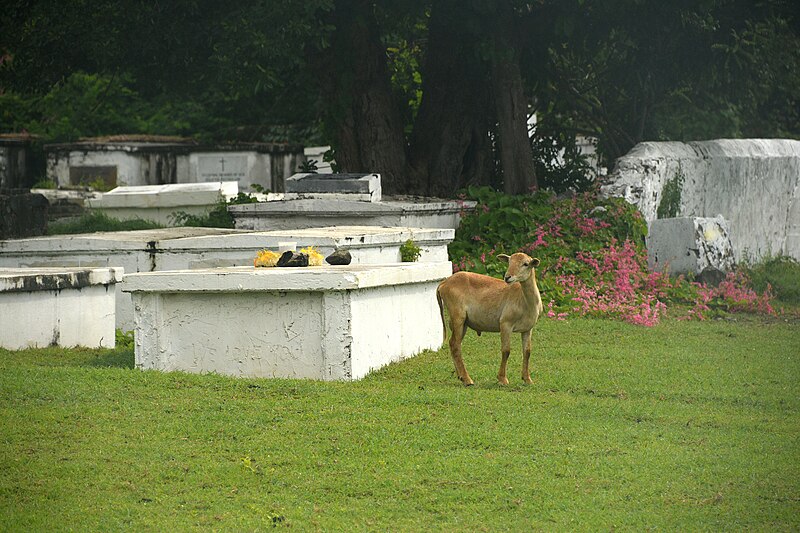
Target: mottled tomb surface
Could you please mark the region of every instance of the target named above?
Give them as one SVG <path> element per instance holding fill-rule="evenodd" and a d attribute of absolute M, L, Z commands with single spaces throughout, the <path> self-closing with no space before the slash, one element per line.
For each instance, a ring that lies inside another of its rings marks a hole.
<path fill-rule="evenodd" d="M 121 289 L 132 294 L 135 308 L 136 364 L 138 368 L 168 371 L 215 372 L 234 376 L 300 378 L 327 380 L 352 380 L 361 378 L 372 370 L 430 349 L 438 348 L 442 341 L 442 325 L 435 293 L 438 283 L 452 272 L 449 261 L 384 265 L 362 265 L 260 269 L 249 267 L 144 273 L 127 276 Z"/>
<path fill-rule="evenodd" d="M 127 273 L 239 266 L 251 266 L 258 251 L 264 249 L 278 250 L 281 242 L 295 242 L 297 249 L 313 245 L 325 256 L 340 248 L 350 251 L 353 264 L 400 263 L 400 246 L 408 240 L 413 240 L 420 248 L 419 262 L 447 261 L 447 245 L 455 238 L 453 229 L 364 227 L 348 226 L 291 230 L 252 232 L 240 230 L 212 228 L 168 228 L 162 229 L 53 236 L 0 241 L 0 267 L 48 267 L 69 266 L 92 267 L 122 266 Z M 128 294 L 119 294 L 117 300 L 117 327 L 126 331 L 133 329 L 133 306 Z"/>
<path fill-rule="evenodd" d="M 115 347 L 115 287 L 122 277 L 122 268 L 63 268 L 0 268 L 0 346 L 9 349 L 18 349 L 56 345 L 62 346 Z"/>
<path fill-rule="evenodd" d="M 715 217 L 720 214 L 727 220 L 735 258 L 737 262 L 748 256 L 756 259 L 766 255 L 786 254 L 800 260 L 800 141 L 783 139 L 725 139 L 684 143 L 676 142 L 647 142 L 638 144 L 625 156 L 617 160 L 615 169 L 604 181 L 601 191 L 607 196 L 622 197 L 637 206 L 650 224 L 659 218 L 678 217 Z"/>

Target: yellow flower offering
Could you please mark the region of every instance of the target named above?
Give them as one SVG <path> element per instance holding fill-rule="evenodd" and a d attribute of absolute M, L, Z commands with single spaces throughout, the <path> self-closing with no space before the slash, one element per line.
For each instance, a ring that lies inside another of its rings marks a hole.
<path fill-rule="evenodd" d="M 307 255 L 309 260 L 308 265 L 311 266 L 322 266 L 324 258 L 322 254 L 318 250 L 312 246 L 307 247 L 299 250 L 299 252 Z"/>
<path fill-rule="evenodd" d="M 274 267 L 282 254 L 269 250 L 265 250 L 258 251 L 256 257 L 254 260 L 254 267 Z"/>

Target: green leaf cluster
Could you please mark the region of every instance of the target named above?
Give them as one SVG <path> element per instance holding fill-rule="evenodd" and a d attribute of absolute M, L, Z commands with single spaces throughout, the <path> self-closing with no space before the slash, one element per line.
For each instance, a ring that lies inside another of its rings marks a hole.
<path fill-rule="evenodd" d="M 68 234 L 91 233 L 104 231 L 127 231 L 151 229 L 156 229 L 164 227 L 155 222 L 142 219 L 119 220 L 111 217 L 104 213 L 99 211 L 88 211 L 79 217 L 49 224 L 47 230 L 47 235 L 63 235 Z"/>
<path fill-rule="evenodd" d="M 400 247 L 401 262 L 416 262 L 420 256 L 421 248 L 411 239 L 407 239 Z"/>
<path fill-rule="evenodd" d="M 559 257 L 572 258 L 580 251 L 587 252 L 598 251 L 613 240 L 621 242 L 627 239 L 643 248 L 647 230 L 646 222 L 635 207 L 619 198 L 601 199 L 592 193 L 559 198 L 549 191 L 539 191 L 532 195 L 507 195 L 487 187 L 474 187 L 466 190 L 463 199 L 477 202 L 476 208 L 464 215 L 449 250 L 451 259 L 456 262 L 464 258 L 477 258 L 484 254 L 493 258 L 499 253 L 511 254 L 520 250 L 538 257 L 545 263 L 554 263 Z M 578 223 L 585 218 L 608 224 L 588 235 L 579 232 Z M 493 259 L 483 264 L 476 264 L 471 270 L 483 273 L 500 274 L 506 267 L 494 268 L 500 262 Z M 535 246 L 537 233 L 547 233 L 543 238 L 546 244 Z"/>
<path fill-rule="evenodd" d="M 474 210 L 464 214 L 454 240 L 449 247 L 449 255 L 456 268 L 501 277 L 507 266 L 496 258 L 499 253 L 510 254 L 522 251 L 541 260 L 538 277 L 540 289 L 559 305 L 567 303 L 562 290 L 555 279 L 556 268 L 559 274 L 574 274 L 590 282 L 596 274 L 590 267 L 578 258 L 579 253 L 598 253 L 612 243 L 630 240 L 640 251 L 644 250 L 647 226 L 642 216 L 635 207 L 621 199 L 600 199 L 593 192 L 567 197 L 558 197 L 548 191 L 540 191 L 532 195 L 512 196 L 484 187 L 466 189 L 464 199 L 478 202 Z M 595 227 L 591 232 L 580 228 Z"/>

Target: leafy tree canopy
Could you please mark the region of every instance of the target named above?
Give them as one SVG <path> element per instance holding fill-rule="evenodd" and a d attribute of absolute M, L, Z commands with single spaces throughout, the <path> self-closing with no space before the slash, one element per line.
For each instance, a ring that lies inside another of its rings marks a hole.
<path fill-rule="evenodd" d="M 359 0 L 262 1 L 230 5 L 209 0 L 140 1 L 130 0 L 9 0 L 0 23 L 0 128 L 4 131 L 29 130 L 51 140 L 69 140 L 80 136 L 120 133 L 182 134 L 213 139 L 283 140 L 331 144 L 343 170 L 383 172 L 387 191 L 449 194 L 466 185 L 491 185 L 517 194 L 542 185 L 559 189 L 585 186 L 574 134 L 595 136 L 607 165 L 642 140 L 685 140 L 721 137 L 799 137 L 800 129 L 800 11 L 793 0 L 717 0 L 662 2 L 651 0 L 540 0 L 533 2 L 387 0 L 376 3 Z M 534 111 L 539 122 L 529 141 L 526 119 Z M 552 163 L 560 152 L 575 164 L 568 168 Z"/>

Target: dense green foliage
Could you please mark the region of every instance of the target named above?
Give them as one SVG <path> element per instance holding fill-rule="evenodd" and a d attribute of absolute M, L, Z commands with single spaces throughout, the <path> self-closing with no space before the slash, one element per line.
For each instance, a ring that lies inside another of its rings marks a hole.
<path fill-rule="evenodd" d="M 784 0 L 761 2 L 738 1 L 690 3 L 651 2 L 634 0 L 617 2 L 557 2 L 544 9 L 549 16 L 539 19 L 546 36 L 539 49 L 546 62 L 531 60 L 550 73 L 537 81 L 537 101 L 545 119 L 598 136 L 601 152 L 609 163 L 642 140 L 693 140 L 746 137 L 798 137 L 800 133 L 800 21 L 795 2 Z"/>
<path fill-rule="evenodd" d="M 145 4 L 114 0 L 70 4 L 67 10 L 61 2 L 42 0 L 34 2 L 14 1 L 6 4 L 0 26 L 0 114 L 3 131 L 26 130 L 44 135 L 47 140 L 71 140 L 85 136 L 130 133 L 179 134 L 211 139 L 244 137 L 250 140 L 300 140 L 316 127 L 315 106 L 309 72 L 298 68 L 303 48 L 294 36 L 306 37 L 317 28 L 302 16 L 321 7 L 317 2 L 290 3 L 234 8 L 207 0 L 179 0 L 162 4 Z"/>
<path fill-rule="evenodd" d="M 488 531 L 568 530 L 789 531 L 800 529 L 800 400 L 795 392 L 800 373 L 798 325 L 745 319 L 737 321 L 665 322 L 650 330 L 607 320 L 542 321 L 534 331 L 534 385 L 524 387 L 518 379 L 503 389 L 494 382 L 500 357 L 498 334 L 467 335 L 463 355 L 477 385 L 465 389 L 455 377 L 447 349 L 427 352 L 351 383 L 239 378 L 134 370 L 132 350 L 51 349 L 0 353 L 0 529 L 6 531 L 182 531 L 195 530 L 252 531 L 287 527 L 293 530 Z M 509 368 L 520 368 L 519 342 L 515 337 Z"/>
<path fill-rule="evenodd" d="M 75 219 L 68 219 L 64 221 L 53 222 L 48 225 L 47 232 L 50 235 L 56 235 L 99 232 L 102 231 L 125 231 L 151 229 L 155 229 L 164 227 L 154 222 L 142 219 L 120 220 L 110 217 L 104 213 L 96 211 L 89 211 Z"/>
<path fill-rule="evenodd" d="M 404 187 L 408 193 L 451 192 L 469 184 L 488 184 L 499 188 L 526 169 L 503 169 L 503 149 L 525 133 L 518 123 L 512 134 L 505 122 L 520 118 L 519 108 L 538 115 L 531 143 L 539 187 L 586 188 L 585 163 L 575 149 L 575 134 L 593 135 L 607 164 L 641 140 L 693 140 L 720 137 L 800 137 L 800 21 L 794 2 L 730 0 L 680 4 L 638 0 L 511 2 L 365 2 L 361 0 L 325 0 L 254 3 L 231 7 L 209 0 L 185 0 L 148 4 L 116 0 L 64 4 L 54 0 L 12 0 L 5 5 L 0 25 L 0 132 L 27 130 L 51 141 L 118 133 L 179 134 L 207 140 L 261 140 L 332 144 L 343 171 L 363 171 L 367 165 L 385 173 L 386 191 Z M 512 162 L 528 157 L 516 142 Z M 499 110 L 511 102 L 516 114 L 501 116 Z"/>
<path fill-rule="evenodd" d="M 795 306 L 800 306 L 800 263 L 791 257 L 783 256 L 765 258 L 753 264 L 746 264 L 742 267 L 747 273 L 752 282 L 755 289 L 759 291 L 764 291 L 770 288 L 781 302 Z"/>
<path fill-rule="evenodd" d="M 467 270 L 501 277 L 507 266 L 496 259 L 498 254 L 522 251 L 541 260 L 537 278 L 548 316 L 562 318 L 573 314 L 618 317 L 636 324 L 651 326 L 657 324 L 669 304 L 690 305 L 687 317 L 702 317 L 721 312 L 746 311 L 775 314 L 771 301 L 774 289 L 761 282 L 754 291 L 746 269 L 731 273 L 717 287 L 709 287 L 681 277 L 671 278 L 663 272 L 649 272 L 645 246 L 646 224 L 637 209 L 621 199 L 599 199 L 592 193 L 560 198 L 543 191 L 530 196 L 510 196 L 484 188 L 471 188 L 463 197 L 478 202 L 473 212 L 465 213 L 448 252 L 456 270 Z M 792 283 L 783 281 L 781 290 Z"/>
<path fill-rule="evenodd" d="M 449 248 L 450 257 L 459 268 L 499 276 L 505 271 L 506 265 L 495 258 L 498 253 L 510 254 L 520 250 L 539 257 L 544 265 L 554 265 L 560 257 L 576 257 L 578 252 L 597 252 L 614 240 L 618 242 L 630 240 L 639 248 L 643 248 L 647 230 L 646 223 L 634 206 L 620 199 L 597 200 L 593 194 L 582 194 L 561 199 L 544 190 L 529 196 L 510 196 L 485 187 L 468 189 L 462 199 L 477 202 L 476 210 L 463 216 L 454 241 Z"/>

